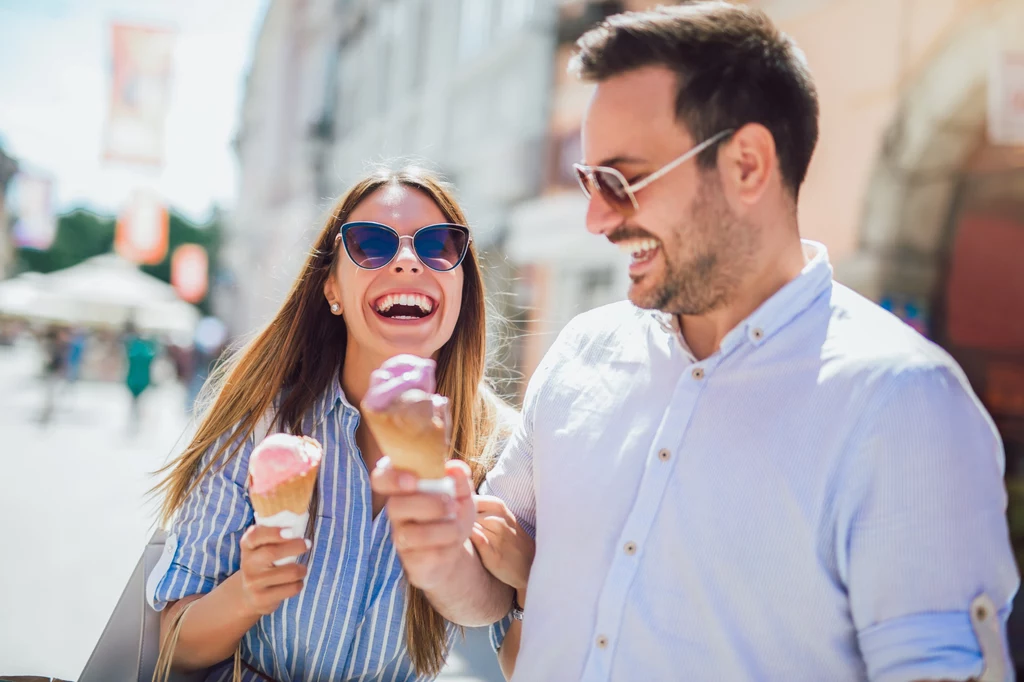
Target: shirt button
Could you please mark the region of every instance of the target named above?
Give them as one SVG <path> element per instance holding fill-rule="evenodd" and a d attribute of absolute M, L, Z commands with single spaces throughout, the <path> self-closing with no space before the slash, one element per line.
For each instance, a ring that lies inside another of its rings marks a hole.
<path fill-rule="evenodd" d="M 704 372 L 703 368 L 699 367 L 692 370 L 692 377 L 696 380 L 700 380 L 704 378 Z"/>
<path fill-rule="evenodd" d="M 764 331 L 760 328 L 755 328 L 751 330 L 751 338 L 755 341 L 761 341 L 764 337 Z"/>
<path fill-rule="evenodd" d="M 607 648 L 608 644 L 608 638 L 603 635 L 599 635 L 596 640 L 596 644 L 598 648 L 603 649 Z"/>
<path fill-rule="evenodd" d="M 670 451 L 667 449 L 662 449 L 658 452 L 658 456 L 661 461 L 667 461 L 670 459 L 671 455 Z"/>
<path fill-rule="evenodd" d="M 624 546 L 624 551 L 627 555 L 631 556 L 636 554 L 637 549 L 637 545 L 633 542 L 627 542 Z"/>

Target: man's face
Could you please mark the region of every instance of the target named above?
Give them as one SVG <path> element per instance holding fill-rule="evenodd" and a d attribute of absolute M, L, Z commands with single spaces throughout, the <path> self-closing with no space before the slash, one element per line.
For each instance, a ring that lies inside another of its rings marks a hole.
<path fill-rule="evenodd" d="M 629 299 L 637 306 L 676 314 L 701 315 L 728 303 L 752 257 L 756 236 L 732 212 L 725 197 L 718 169 L 702 171 L 693 158 L 636 193 L 639 208 L 628 220 L 616 212 L 595 192 L 588 203 L 587 230 L 602 235 L 631 255 Z M 600 81 L 589 104 L 582 127 L 584 164 L 617 168 L 632 185 L 688 151 L 699 142 L 675 119 L 676 75 L 664 67 L 646 67 Z"/>

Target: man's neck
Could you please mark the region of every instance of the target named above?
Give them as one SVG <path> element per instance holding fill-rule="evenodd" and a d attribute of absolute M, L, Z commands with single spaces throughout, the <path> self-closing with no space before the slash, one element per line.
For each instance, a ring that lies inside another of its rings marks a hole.
<path fill-rule="evenodd" d="M 680 328 L 691 351 L 698 360 L 705 359 L 717 351 L 724 337 L 780 289 L 799 275 L 806 263 L 801 242 L 797 239 L 789 241 L 781 248 L 772 252 L 768 257 L 762 259 L 766 266 L 753 274 L 742 282 L 728 303 L 706 314 L 693 316 L 680 315 Z"/>

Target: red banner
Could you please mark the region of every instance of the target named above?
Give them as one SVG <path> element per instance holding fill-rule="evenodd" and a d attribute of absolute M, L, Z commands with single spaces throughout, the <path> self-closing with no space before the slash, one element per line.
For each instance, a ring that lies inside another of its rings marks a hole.
<path fill-rule="evenodd" d="M 166 257 L 168 246 L 169 216 L 167 208 L 156 193 L 148 190 L 137 190 L 132 195 L 128 203 L 118 217 L 115 235 L 115 250 L 129 260 L 142 264 L 158 264 Z"/>
<path fill-rule="evenodd" d="M 163 164 L 164 138 L 164 123 L 169 105 L 172 58 L 175 33 L 165 29 L 117 24 L 112 25 L 112 83 L 110 105 L 105 135 L 104 159 L 158 165 Z"/>
<path fill-rule="evenodd" d="M 171 265 L 171 283 L 181 298 L 191 303 L 199 303 L 206 294 L 208 286 L 208 259 L 206 250 L 202 246 L 195 244 L 183 244 L 176 248 L 172 256 Z"/>

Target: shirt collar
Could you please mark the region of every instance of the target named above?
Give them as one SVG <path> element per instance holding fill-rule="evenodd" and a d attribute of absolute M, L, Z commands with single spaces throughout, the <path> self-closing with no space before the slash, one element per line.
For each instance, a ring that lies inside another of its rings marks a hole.
<path fill-rule="evenodd" d="M 340 383 L 338 373 L 334 373 L 333 378 L 325 390 L 316 400 L 314 404 L 313 416 L 315 426 L 322 424 L 332 412 L 342 405 L 346 411 L 355 409 L 350 403 L 345 395 Z"/>
<path fill-rule="evenodd" d="M 832 289 L 833 269 L 829 261 L 827 249 L 823 244 L 808 240 L 801 240 L 806 262 L 800 274 L 785 285 L 724 337 L 720 348 L 723 354 L 729 352 L 745 340 L 757 346 L 772 336 L 795 317 L 807 309 L 823 293 Z M 678 316 L 656 310 L 651 312 L 663 330 L 673 334 L 684 351 L 695 361 L 696 359 L 685 340 L 680 327 Z"/>

